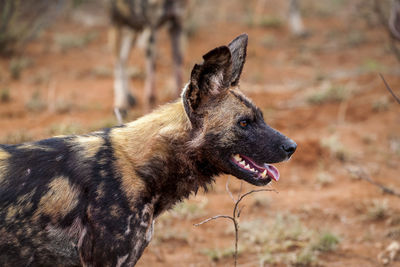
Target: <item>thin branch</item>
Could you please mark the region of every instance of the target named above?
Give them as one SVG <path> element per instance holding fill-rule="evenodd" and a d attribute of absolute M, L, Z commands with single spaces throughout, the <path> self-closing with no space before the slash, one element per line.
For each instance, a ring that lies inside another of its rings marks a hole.
<path fill-rule="evenodd" d="M 400 98 L 395 95 L 393 91 L 388 84 L 381 73 L 379 73 L 379 74 L 385 85 L 387 90 L 388 90 L 398 103 L 400 104 Z"/>
<path fill-rule="evenodd" d="M 357 177 L 366 181 L 373 185 L 377 186 L 378 187 L 385 193 L 387 193 L 393 195 L 397 197 L 400 197 L 400 193 L 397 192 L 392 189 L 389 188 L 382 184 L 375 181 L 371 178 L 369 174 L 367 174 L 365 170 L 362 167 L 358 166 L 358 170 L 355 171 L 348 167 L 346 168 L 348 172 L 352 173 L 357 176 Z"/>
<path fill-rule="evenodd" d="M 195 226 L 199 226 L 213 220 L 221 218 L 225 218 L 230 220 L 233 222 L 235 231 L 235 243 L 234 262 L 234 266 L 236 267 L 237 265 L 238 250 L 239 232 L 239 224 L 238 219 L 244 207 L 239 207 L 239 203 L 247 196 L 251 194 L 256 192 L 267 191 L 272 191 L 278 193 L 275 189 L 264 189 L 252 190 L 242 195 L 239 192 L 238 199 L 235 201 L 229 189 L 229 177 L 226 184 L 226 190 L 230 196 L 235 202 L 234 208 L 233 211 L 233 216 L 223 215 L 217 215 L 209 218 L 199 223 L 193 225 Z M 241 185 L 242 187 L 242 182 Z"/>
<path fill-rule="evenodd" d="M 238 217 L 237 214 L 237 212 L 238 206 L 242 199 L 243 199 L 247 196 L 253 193 L 264 191 L 270 191 L 278 193 L 275 189 L 259 189 L 257 190 L 252 190 L 248 192 L 247 192 L 239 197 L 240 198 L 236 201 L 233 212 L 233 217 Z"/>
<path fill-rule="evenodd" d="M 392 189 L 389 188 L 373 180 L 372 180 L 370 176 L 365 174 L 364 176 L 360 176 L 360 178 L 365 180 L 374 185 L 378 187 L 385 193 L 387 193 L 395 196 L 400 197 L 400 193 L 398 193 Z"/>
<path fill-rule="evenodd" d="M 194 226 L 199 226 L 213 220 L 220 218 L 224 218 L 229 219 L 233 221 L 234 221 L 234 218 L 230 217 L 232 216 L 224 215 L 218 215 L 211 217 L 199 223 L 194 224 Z"/>
<path fill-rule="evenodd" d="M 238 219 L 239 218 L 241 213 L 245 206 L 243 204 L 243 206 L 239 208 L 237 215 Z"/>

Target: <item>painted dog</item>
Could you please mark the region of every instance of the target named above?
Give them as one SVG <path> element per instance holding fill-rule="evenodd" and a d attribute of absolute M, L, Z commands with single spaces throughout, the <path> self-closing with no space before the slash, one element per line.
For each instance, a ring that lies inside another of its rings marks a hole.
<path fill-rule="evenodd" d="M 259 187 L 279 178 L 279 171 L 270 164 L 286 160 L 297 150 L 294 142 L 266 124 L 262 113 L 239 89 L 239 80 L 246 57 L 247 35 L 243 34 L 234 39 L 229 45 L 215 48 L 203 56 L 203 63 L 194 65 L 188 84 L 184 87 L 180 100 L 167 104 L 147 115 L 124 125 L 84 135 L 56 137 L 35 142 L 16 145 L 0 145 L 0 266 L 134 266 L 151 239 L 154 221 L 161 213 L 213 181 L 220 174 L 229 174 Z"/>

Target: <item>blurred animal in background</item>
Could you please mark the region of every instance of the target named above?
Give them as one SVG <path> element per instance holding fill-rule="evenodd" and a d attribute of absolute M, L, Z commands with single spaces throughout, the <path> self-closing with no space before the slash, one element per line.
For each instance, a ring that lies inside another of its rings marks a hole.
<path fill-rule="evenodd" d="M 111 7 L 112 33 L 110 37 L 113 41 L 116 59 L 114 73 L 114 111 L 119 121 L 126 115 L 128 109 L 134 105 L 137 101 L 130 91 L 129 80 L 127 72 L 127 65 L 132 45 L 134 44 L 139 34 L 146 30 L 149 32 L 146 42 L 146 69 L 145 92 L 145 109 L 148 111 L 155 102 L 156 97 L 155 88 L 156 48 L 157 30 L 167 23 L 171 42 L 173 62 L 176 82 L 175 96 L 178 97 L 182 84 L 182 64 L 183 60 L 181 43 L 183 18 L 185 13 L 185 8 L 187 4 L 187 0 L 111 0 Z"/>
<path fill-rule="evenodd" d="M 292 34 L 296 36 L 304 37 L 308 35 L 308 31 L 305 28 L 302 19 L 300 11 L 300 8 L 298 0 L 290 0 L 289 5 L 289 12 L 288 23 Z"/>

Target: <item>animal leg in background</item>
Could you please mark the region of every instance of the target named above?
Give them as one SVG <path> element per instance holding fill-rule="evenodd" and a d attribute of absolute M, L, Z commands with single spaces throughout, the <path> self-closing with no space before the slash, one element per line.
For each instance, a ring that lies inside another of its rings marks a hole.
<path fill-rule="evenodd" d="M 129 79 L 127 72 L 127 62 L 129 58 L 131 50 L 132 43 L 136 41 L 137 34 L 127 29 L 120 27 L 115 27 L 115 55 L 116 59 L 114 71 L 114 111 L 120 123 L 122 123 L 122 117 L 126 115 L 128 109 L 134 105 L 135 105 L 136 101 L 130 92 Z"/>
<path fill-rule="evenodd" d="M 148 113 L 155 103 L 156 99 L 155 84 L 156 55 L 156 33 L 155 29 L 150 29 L 150 33 L 147 41 L 146 50 L 146 70 L 145 93 L 145 109 Z"/>
<path fill-rule="evenodd" d="M 181 42 L 183 30 L 182 29 L 182 23 L 176 20 L 174 20 L 171 24 L 169 30 L 171 42 L 172 55 L 173 59 L 175 78 L 176 85 L 175 92 L 175 97 L 179 97 L 182 85 L 183 75 L 182 67 L 183 63 L 182 47 Z"/>
<path fill-rule="evenodd" d="M 308 33 L 305 29 L 302 19 L 300 11 L 299 4 L 298 0 L 290 0 L 289 5 L 289 14 L 288 23 L 292 34 L 296 36 L 303 37 L 307 37 Z"/>

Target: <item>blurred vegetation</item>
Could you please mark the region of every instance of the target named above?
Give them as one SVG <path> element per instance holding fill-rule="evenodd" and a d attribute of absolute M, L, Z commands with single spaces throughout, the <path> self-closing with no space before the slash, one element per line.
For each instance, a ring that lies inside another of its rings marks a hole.
<path fill-rule="evenodd" d="M 318 104 L 318 105 L 327 103 L 336 102 L 341 102 L 348 98 L 349 94 L 349 90 L 343 86 L 339 85 L 333 85 L 325 89 L 317 92 L 309 96 L 307 100 L 310 104 Z"/>
<path fill-rule="evenodd" d="M 32 65 L 33 62 L 30 59 L 22 57 L 20 58 L 14 58 L 10 61 L 9 65 L 9 69 L 10 73 L 12 79 L 18 80 L 21 76 L 22 71 Z"/>
<path fill-rule="evenodd" d="M 340 239 L 336 234 L 329 232 L 320 232 L 307 227 L 298 216 L 287 213 L 278 213 L 274 218 L 260 219 L 262 218 L 246 221 L 241 223 L 241 237 L 245 243 L 241 246 L 242 252 L 257 253 L 259 261 L 259 266 L 265 266 L 286 264 L 284 266 L 320 266 L 319 257 L 322 253 L 334 251 L 339 247 Z"/>
<path fill-rule="evenodd" d="M 32 141 L 33 139 L 26 129 L 22 129 L 15 131 L 4 136 L 0 138 L 0 143 L 3 144 L 17 144 Z"/>
<path fill-rule="evenodd" d="M 338 237 L 335 234 L 328 232 L 324 233 L 319 237 L 319 238 L 317 242 L 313 247 L 313 249 L 324 252 L 333 251 L 335 250 L 340 241 Z"/>
<path fill-rule="evenodd" d="M 340 139 L 339 136 L 334 134 L 328 137 L 321 139 L 321 146 L 325 148 L 330 152 L 331 156 L 332 157 L 337 159 L 343 162 L 346 161 L 350 160 L 351 156 L 352 157 L 350 152 Z"/>
<path fill-rule="evenodd" d="M 235 252 L 233 248 L 230 247 L 228 248 L 223 249 L 219 248 L 214 248 L 202 250 L 201 253 L 207 256 L 211 261 L 216 262 L 220 261 L 222 259 L 232 258 Z M 239 250 L 238 253 L 240 255 L 242 251 Z"/>
<path fill-rule="evenodd" d="M 8 55 L 21 49 L 25 43 L 33 38 L 46 26 L 50 25 L 58 12 L 62 7 L 65 1 L 63 0 L 55 0 L 51 1 L 43 0 L 2 0 L 0 3 L 0 55 Z"/>
<path fill-rule="evenodd" d="M 86 131 L 85 130 L 80 123 L 59 123 L 57 124 L 53 124 L 49 129 L 49 134 L 53 136 L 67 135 L 82 134 Z"/>
<path fill-rule="evenodd" d="M 0 91 L 0 102 L 3 103 L 9 102 L 11 99 L 10 92 L 9 88 L 1 88 Z"/>
<path fill-rule="evenodd" d="M 389 216 L 390 212 L 387 199 L 373 199 L 371 203 L 366 203 L 367 208 L 366 219 L 372 221 L 379 221 L 385 219 Z"/>
<path fill-rule="evenodd" d="M 74 48 L 83 48 L 93 41 L 98 37 L 98 33 L 96 32 L 91 32 L 81 35 L 73 34 L 69 33 L 61 33 L 55 34 L 53 38 L 57 48 L 61 51 L 64 52 Z"/>
<path fill-rule="evenodd" d="M 42 97 L 40 92 L 39 91 L 35 91 L 32 95 L 31 97 L 25 104 L 26 109 L 33 112 L 38 112 L 43 111 L 47 108 L 47 104 L 43 98 Z"/>

